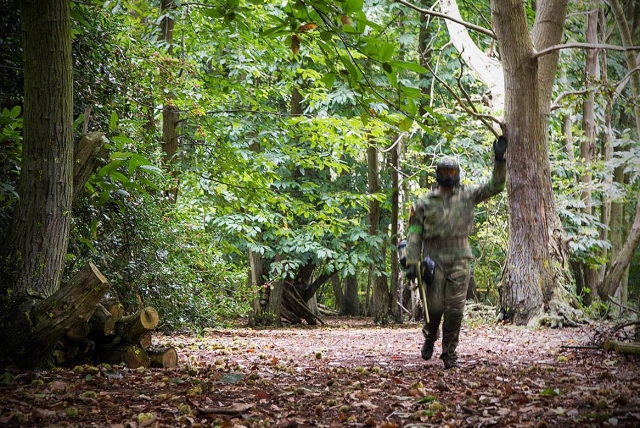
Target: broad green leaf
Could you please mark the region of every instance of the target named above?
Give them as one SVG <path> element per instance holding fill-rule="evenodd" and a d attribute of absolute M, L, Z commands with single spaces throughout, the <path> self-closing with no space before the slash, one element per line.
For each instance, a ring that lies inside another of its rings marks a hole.
<path fill-rule="evenodd" d="M 389 62 L 390 64 L 399 68 L 410 70 L 418 73 L 422 73 L 423 74 L 428 72 L 428 70 L 424 67 L 416 63 L 412 62 L 394 60 L 390 60 Z"/>
<path fill-rule="evenodd" d="M 344 12 L 349 14 L 362 11 L 363 4 L 363 0 L 347 0 L 345 4 L 344 11 Z"/>
<path fill-rule="evenodd" d="M 114 160 L 109 163 L 101 168 L 98 172 L 98 177 L 102 177 L 110 173 L 115 170 L 122 165 L 122 161 L 120 160 Z"/>
<path fill-rule="evenodd" d="M 111 114 L 109 127 L 110 131 L 116 131 L 117 129 L 118 120 L 118 116 L 116 112 L 115 111 Z"/>

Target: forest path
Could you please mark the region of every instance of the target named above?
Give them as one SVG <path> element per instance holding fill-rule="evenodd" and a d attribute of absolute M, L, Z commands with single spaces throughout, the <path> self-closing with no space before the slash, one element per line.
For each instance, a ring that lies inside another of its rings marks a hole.
<path fill-rule="evenodd" d="M 373 326 L 370 319 L 330 318 L 324 326 L 304 326 L 257 330 L 244 328 L 206 330 L 202 335 L 154 335 L 154 345 L 173 345 L 178 351 L 180 362 L 176 369 L 135 369 L 84 366 L 40 372 L 1 371 L 13 375 L 13 381 L 0 386 L 0 426 L 85 426 L 108 427 L 245 426 L 258 427 L 337 426 L 370 427 L 448 426 L 571 427 L 599 426 L 640 427 L 640 360 L 601 350 L 574 348 L 591 342 L 602 325 L 586 324 L 577 328 L 529 330 L 511 326 L 465 324 L 458 349 L 460 368 L 445 371 L 439 358 L 440 346 L 438 342 L 432 361 L 420 359 L 421 327 L 415 323 L 384 327 Z"/>

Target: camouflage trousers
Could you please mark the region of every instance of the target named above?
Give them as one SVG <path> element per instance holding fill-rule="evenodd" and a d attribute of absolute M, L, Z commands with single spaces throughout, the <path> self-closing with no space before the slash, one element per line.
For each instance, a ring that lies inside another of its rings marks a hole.
<path fill-rule="evenodd" d="M 445 361 L 455 361 L 457 357 L 456 350 L 459 340 L 459 335 L 465 307 L 467 290 L 470 279 L 470 261 L 467 257 L 460 258 L 459 257 L 435 257 L 436 267 L 433 284 L 427 287 L 427 302 L 430 321 L 424 325 L 422 330 L 425 341 L 433 343 L 438 339 L 440 324 L 442 320 L 442 353 L 440 358 Z"/>

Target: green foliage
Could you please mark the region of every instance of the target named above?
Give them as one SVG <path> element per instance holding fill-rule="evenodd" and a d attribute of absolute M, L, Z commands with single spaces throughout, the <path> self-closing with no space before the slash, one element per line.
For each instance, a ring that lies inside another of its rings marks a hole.
<path fill-rule="evenodd" d="M 246 273 L 242 267 L 236 267 L 218 248 L 212 236 L 204 232 L 195 219 L 181 218 L 175 214 L 163 212 L 156 197 L 135 190 L 128 196 L 117 195 L 118 203 L 110 201 L 98 207 L 86 203 L 75 213 L 73 232 L 66 271 L 70 275 L 87 261 L 93 261 L 109 280 L 111 285 L 110 291 L 124 304 L 127 311 L 134 311 L 142 306 L 153 305 L 160 314 L 162 328 L 219 326 L 225 319 L 246 314 L 249 309 L 250 291 L 245 288 Z"/>
<path fill-rule="evenodd" d="M 7 231 L 11 218 L 14 205 L 18 198 L 16 187 L 19 174 L 22 148 L 22 125 L 21 108 L 17 106 L 10 109 L 3 109 L 0 118 L 0 238 L 4 237 Z"/>

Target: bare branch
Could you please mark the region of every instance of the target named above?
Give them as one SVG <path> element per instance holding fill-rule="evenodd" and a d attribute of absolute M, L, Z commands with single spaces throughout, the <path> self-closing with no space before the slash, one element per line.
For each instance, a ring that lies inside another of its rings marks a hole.
<path fill-rule="evenodd" d="M 449 20 L 455 22 L 468 28 L 488 36 L 493 39 L 497 39 L 497 38 L 494 32 L 483 27 L 472 24 L 465 21 L 456 19 L 449 16 L 445 14 L 427 9 L 421 8 L 410 3 L 404 0 L 395 0 L 396 2 L 404 5 L 414 10 L 424 14 L 441 18 Z"/>
<path fill-rule="evenodd" d="M 587 49 L 601 49 L 621 51 L 640 50 L 640 46 L 632 46 L 626 47 L 617 45 L 605 44 L 593 44 L 589 43 L 573 42 L 575 43 L 570 43 L 554 45 L 539 51 L 534 55 L 535 59 L 545 55 L 559 50 L 566 49 L 576 48 Z"/>
<path fill-rule="evenodd" d="M 504 124 L 498 119 L 491 115 L 479 114 L 475 112 L 475 108 L 470 108 L 466 106 L 464 100 L 460 98 L 458 94 L 447 83 L 434 73 L 434 72 L 428 64 L 425 64 L 436 80 L 445 87 L 450 94 L 455 98 L 457 103 L 466 113 L 475 118 L 481 121 L 485 127 L 493 133 L 496 138 L 500 137 L 499 136 L 494 128 L 489 124 L 488 120 L 494 121 L 502 128 Z"/>

